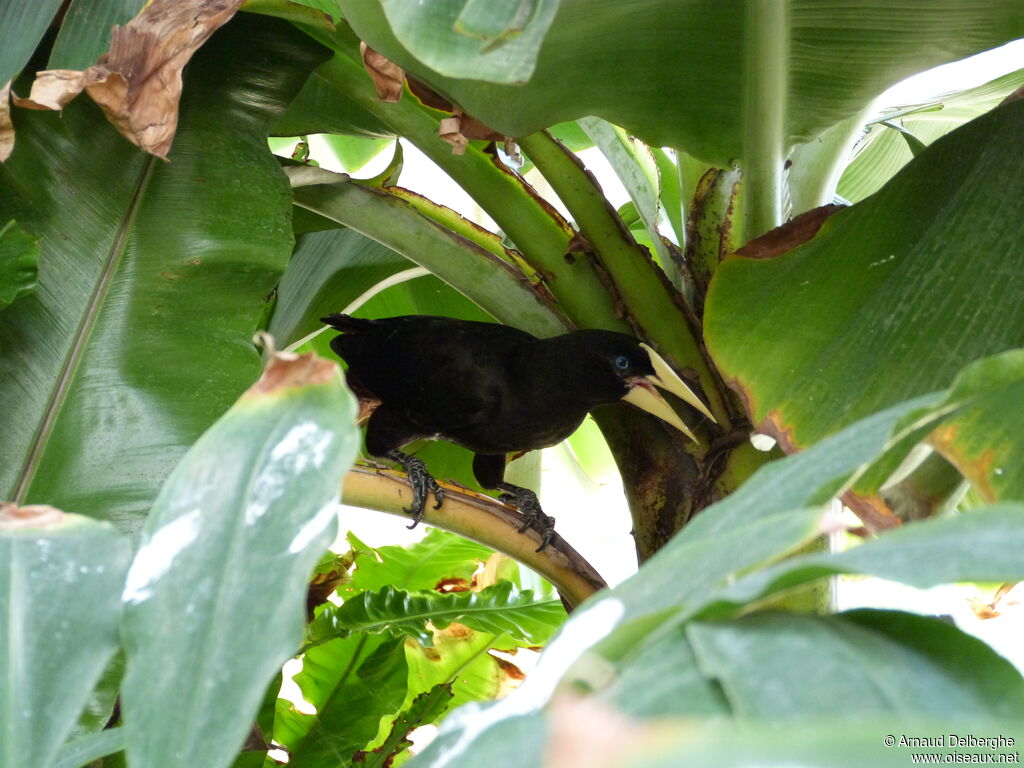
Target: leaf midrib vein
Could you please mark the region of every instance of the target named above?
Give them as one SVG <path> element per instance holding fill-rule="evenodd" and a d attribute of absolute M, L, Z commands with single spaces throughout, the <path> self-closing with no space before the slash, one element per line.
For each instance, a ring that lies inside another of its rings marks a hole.
<path fill-rule="evenodd" d="M 93 327 L 108 291 L 113 276 L 124 252 L 129 230 L 136 215 L 156 161 L 151 155 L 143 168 L 128 206 L 128 210 L 123 217 L 66 357 L 59 376 L 48 401 L 24 463 L 19 473 L 13 496 L 14 503 L 19 505 L 23 503 L 41 459 L 61 408 L 68 395 L 74 375 L 81 360 Z"/>

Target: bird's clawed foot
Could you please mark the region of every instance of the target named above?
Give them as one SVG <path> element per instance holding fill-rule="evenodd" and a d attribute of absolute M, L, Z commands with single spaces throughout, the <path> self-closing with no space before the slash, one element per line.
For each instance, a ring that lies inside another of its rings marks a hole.
<path fill-rule="evenodd" d="M 548 516 L 543 512 L 536 494 L 531 490 L 502 482 L 497 487 L 503 492 L 499 497 L 500 501 L 517 507 L 524 516 L 524 523 L 517 531 L 522 534 L 531 527 L 541 535 L 541 545 L 534 551 L 539 552 L 548 547 L 554 534 L 555 518 Z"/>
<path fill-rule="evenodd" d="M 413 493 L 413 501 L 411 507 L 402 510 L 413 518 L 413 523 L 407 527 L 411 530 L 422 521 L 428 492 L 433 493 L 436 501 L 433 509 L 439 509 L 442 505 L 445 494 L 443 489 L 429 473 L 423 461 L 415 457 L 397 450 L 392 450 L 387 453 L 387 457 L 402 466 L 408 476 Z"/>

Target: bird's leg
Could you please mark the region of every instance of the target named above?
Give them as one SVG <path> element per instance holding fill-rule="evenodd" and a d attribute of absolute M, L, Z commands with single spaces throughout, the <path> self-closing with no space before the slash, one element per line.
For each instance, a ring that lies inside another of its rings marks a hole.
<path fill-rule="evenodd" d="M 402 510 L 413 518 L 413 523 L 407 527 L 411 529 L 422 521 L 428 491 L 434 494 L 436 502 L 434 509 L 440 509 L 444 499 L 444 490 L 429 473 L 423 461 L 416 457 L 394 449 L 387 452 L 385 456 L 401 465 L 407 474 L 413 491 L 413 499 L 412 506 Z"/>
<path fill-rule="evenodd" d="M 542 509 L 536 493 L 531 490 L 502 481 L 494 487 L 504 492 L 498 497 L 502 502 L 513 504 L 523 513 L 525 520 L 517 532 L 522 533 L 532 526 L 541 535 L 541 543 L 535 552 L 540 552 L 549 546 L 554 530 L 555 519 L 545 514 Z"/>

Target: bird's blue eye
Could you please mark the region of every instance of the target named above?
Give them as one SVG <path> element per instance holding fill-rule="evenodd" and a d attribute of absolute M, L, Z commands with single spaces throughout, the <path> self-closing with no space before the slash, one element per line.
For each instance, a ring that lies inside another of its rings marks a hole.
<path fill-rule="evenodd" d="M 615 357 L 614 364 L 617 370 L 622 371 L 627 371 L 630 367 L 630 362 L 628 358 L 623 355 Z"/>

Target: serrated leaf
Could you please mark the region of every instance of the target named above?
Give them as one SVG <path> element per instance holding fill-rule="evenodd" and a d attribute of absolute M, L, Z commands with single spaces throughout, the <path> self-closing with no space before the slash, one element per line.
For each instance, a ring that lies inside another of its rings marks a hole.
<path fill-rule="evenodd" d="M 364 634 L 356 638 L 338 639 L 311 649 L 303 657 L 303 670 L 296 678 L 306 700 L 316 707 L 317 715 L 306 715 L 292 712 L 290 718 L 282 718 L 280 708 L 274 739 L 289 748 L 291 755 L 289 764 L 298 768 L 333 768 L 339 764 L 347 764 L 377 736 L 382 718 L 398 712 L 406 696 L 408 672 L 402 640 Z"/>
<path fill-rule="evenodd" d="M 356 568 L 352 575 L 352 582 L 339 592 L 346 600 L 365 590 L 376 591 L 389 586 L 407 591 L 432 590 L 443 580 L 462 579 L 468 582 L 480 564 L 492 554 L 493 550 L 464 538 L 439 529 L 430 529 L 423 539 L 406 547 L 388 546 L 373 549 L 362 543 L 352 534 L 348 534 L 350 545 L 357 551 Z"/>
<path fill-rule="evenodd" d="M 451 684 L 439 684 L 417 696 L 408 707 L 398 714 L 383 744 L 362 754 L 357 760 L 360 764 L 369 768 L 389 768 L 397 755 L 412 744 L 407 737 L 415 728 L 432 723 L 439 719 L 452 702 Z"/>
<path fill-rule="evenodd" d="M 328 606 L 310 625 L 308 635 L 310 642 L 318 643 L 346 632 L 387 632 L 394 635 L 409 635 L 428 647 L 432 643 L 432 634 L 426 623 L 442 629 L 456 621 L 473 629 L 498 635 L 505 634 L 530 645 L 541 645 L 548 640 L 564 619 L 564 607 L 559 599 L 537 600 L 531 590 L 520 591 L 512 582 L 503 581 L 477 592 L 472 591 L 448 593 L 422 591 L 408 592 L 388 586 L 376 592 L 363 592 L 347 601 L 341 606 Z"/>

